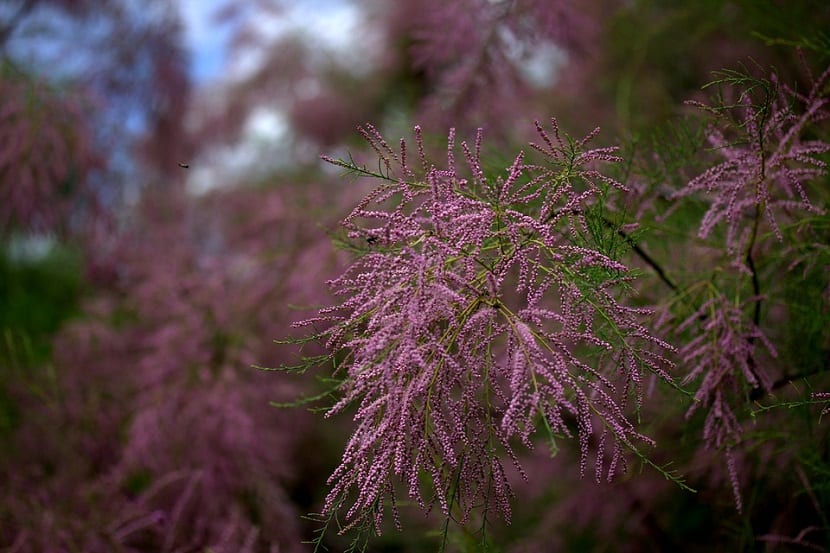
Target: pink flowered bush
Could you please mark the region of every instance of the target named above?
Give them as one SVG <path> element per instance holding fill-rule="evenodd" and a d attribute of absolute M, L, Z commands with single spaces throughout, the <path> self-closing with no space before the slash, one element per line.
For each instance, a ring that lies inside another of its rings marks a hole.
<path fill-rule="evenodd" d="M 820 203 L 827 200 L 819 185 L 827 174 L 826 154 L 830 144 L 810 134 L 828 118 L 826 85 L 830 69 L 816 78 L 807 73 L 809 87 L 805 93 L 781 84 L 774 73 L 769 80 L 757 77 L 747 72 L 723 71 L 711 85 L 719 87 L 710 104 L 692 103 L 712 117 L 704 129 L 713 166 L 699 174 L 674 194 L 674 199 L 702 200 L 705 207 L 697 235 L 710 266 L 702 267 L 671 301 L 675 309 L 683 314 L 674 330 L 687 336 L 679 352 L 686 373 L 681 384 L 696 386 L 695 401 L 686 413 L 687 419 L 700 409 L 706 412 L 702 435 L 706 446 L 723 452 L 725 466 L 739 512 L 743 503 L 735 452 L 743 440 L 748 400 L 756 401 L 790 382 L 790 369 L 775 360 L 780 356 L 770 336 L 781 335 L 766 310 L 787 313 L 777 271 L 787 272 L 804 261 L 801 248 L 820 253 L 808 242 L 820 239 L 822 220 L 827 213 Z M 676 202 L 673 208 L 681 209 L 684 204 Z"/>
<path fill-rule="evenodd" d="M 323 51 L 328 32 L 305 18 L 297 32 L 275 36 L 265 27 L 306 4 L 267 0 L 228 3 L 223 15 L 247 68 L 227 66 L 229 78 L 198 87 L 192 104 L 177 13 L 167 0 L 147 3 L 34 0 L 0 11 L 0 57 L 8 61 L 70 21 L 51 17 L 30 28 L 26 17 L 59 14 L 103 26 L 67 42 L 84 46 L 91 63 L 69 80 L 23 61 L 0 84 L 0 246 L 0 355 L 0 549 L 12 551 L 237 552 L 316 551 L 595 551 L 828 550 L 827 436 L 830 287 L 828 74 L 804 69 L 826 66 L 829 11 L 822 3 L 497 0 L 348 3 L 350 46 Z M 58 273 L 29 288 L 31 259 L 14 235 L 49 232 L 57 248 L 77 247 L 86 262 L 83 301 L 62 313 L 64 324 L 34 363 L 20 320 L 59 308 L 43 300 Z M 205 194 L 202 178 L 246 148 L 236 140 L 253 135 L 269 156 Z M 257 371 L 252 365 L 312 371 L 316 378 L 290 378 Z M 93 191 L 116 213 L 106 223 L 92 219 Z M 127 170 L 94 173 L 93 142 L 105 167 Z M 322 405 L 326 418 L 286 406 Z M 391 144 L 385 140 L 414 127 L 415 137 Z M 299 343 L 299 359 L 275 340 Z M 531 121 L 552 112 L 559 118 L 534 126 Z M 330 150 L 321 164 L 312 142 Z M 356 182 L 330 179 L 344 169 Z"/>
<path fill-rule="evenodd" d="M 312 282 L 293 273 L 313 266 L 324 276 L 336 258 L 319 256 L 313 265 L 302 266 L 295 263 L 314 242 L 295 205 L 317 193 L 297 186 L 293 191 L 226 190 L 188 206 L 183 196 L 162 198 L 148 193 L 131 224 L 112 237 L 111 264 L 118 271 L 105 289 L 103 283 L 84 311 L 84 318 L 66 327 L 55 340 L 55 380 L 41 398 L 24 389 L 14 391 L 29 415 L 11 441 L 15 459 L 29 470 L 0 471 L 3 484 L 0 543 L 23 550 L 146 551 L 211 550 L 225 552 L 305 551 L 301 514 L 292 497 L 308 464 L 305 438 L 315 428 L 310 415 L 275 409 L 269 402 L 289 400 L 301 392 L 296 382 L 280 382 L 252 367 L 252 363 L 277 364 L 282 361 L 268 336 L 288 333 L 292 314 L 280 301 L 289 289 L 294 296 L 313 295 Z M 259 207 L 258 217 L 247 217 L 253 206 Z M 264 232 L 276 225 L 281 232 Z M 284 277 L 275 283 L 272 274 Z"/>
<path fill-rule="evenodd" d="M 490 118 L 497 131 L 517 131 L 509 125 L 523 109 L 523 104 L 531 102 L 535 91 L 551 85 L 551 76 L 533 74 L 534 67 L 553 74 L 557 64 L 563 65 L 568 57 L 584 58 L 587 53 L 596 49 L 600 26 L 587 5 L 569 0 L 544 1 L 492 2 L 485 0 L 463 0 L 450 3 L 431 0 L 408 5 L 405 15 L 398 13 L 400 27 L 395 30 L 411 37 L 411 45 L 407 51 L 414 69 L 422 71 L 430 93 L 421 107 L 419 119 L 435 124 L 449 120 L 455 121 L 459 128 L 472 129 L 477 121 Z"/>
<path fill-rule="evenodd" d="M 60 233 L 69 230 L 72 216 L 78 212 L 95 213 L 98 208 L 96 196 L 88 186 L 87 173 L 101 162 L 92 146 L 92 133 L 85 120 L 87 108 L 82 94 L 63 93 L 45 82 L 23 75 L 0 59 L 0 232 L 4 235 L 11 232 Z"/>
<path fill-rule="evenodd" d="M 585 474 L 591 453 L 596 481 L 611 481 L 629 465 L 626 452 L 684 486 L 676 474 L 661 467 L 669 458 L 643 449 L 659 443 L 635 426 L 647 417 L 685 416 L 693 428 L 702 412 L 701 444 L 711 452 L 688 458 L 687 474 L 700 486 L 731 487 L 733 510 L 744 512 L 747 474 L 758 474 L 751 449 L 765 440 L 758 436 L 782 420 L 773 414 L 749 431 L 749 419 L 775 407 L 752 412 L 751 402 L 768 401 L 793 377 L 778 361 L 777 332 L 765 318 L 768 303 L 778 311 L 782 292 L 773 278 L 774 268 L 803 263 L 803 249 L 780 244 L 793 228 L 819 242 L 825 213 L 818 184 L 825 176 L 826 141 L 808 136 L 824 119 L 826 74 L 811 82 L 810 91 L 802 95 L 771 81 L 729 71 L 720 85 L 736 87 L 740 102 L 730 106 L 720 96 L 713 100 L 711 125 L 700 128 L 714 148 L 697 152 L 703 163 L 715 163 L 673 195 L 665 190 L 657 203 L 637 175 L 599 170 L 626 161 L 612 148 L 587 148 L 597 131 L 578 141 L 562 135 L 554 119 L 551 132 L 536 124 L 540 141 L 499 172 L 482 156 L 482 134 L 456 148 L 454 131 L 450 131 L 445 163 L 437 165 L 427 153 L 420 127 L 416 127 L 414 146 L 403 139 L 394 149 L 373 126 L 360 129 L 378 159 L 376 170 L 349 159 L 324 158 L 355 176 L 375 178 L 380 184 L 344 219 L 344 245 L 356 258 L 342 276 L 328 283 L 341 302 L 299 325 L 313 328 L 332 354 L 337 400 L 327 414 L 352 413 L 356 424 L 339 466 L 329 479 L 331 490 L 322 511 L 333 519 L 345 511 L 343 530 L 373 528 L 379 535 L 387 509 L 400 528 L 398 504 L 409 498 L 427 512 L 436 505 L 447 519 L 463 526 L 480 524 L 481 546 L 494 510 L 510 522 L 516 474 L 525 479 L 519 444 L 531 448 L 546 434 L 554 453 L 566 438 L 576 438 L 578 474 Z M 688 241 L 686 254 L 707 256 L 694 273 L 652 255 L 636 240 L 647 231 L 623 219 L 629 209 L 646 219 L 661 202 L 675 205 L 654 220 L 667 226 L 678 211 L 704 214 L 698 241 Z M 636 281 L 622 257 L 627 256 L 663 281 L 662 320 L 644 323 L 651 311 L 633 293 Z M 625 199 L 629 189 L 611 174 L 624 174 L 638 189 L 634 200 Z M 668 326 L 678 352 L 651 329 Z M 701 165 L 678 159 L 681 178 Z M 635 502 L 646 513 L 660 507 Z M 606 532 L 621 531 L 611 522 Z"/>

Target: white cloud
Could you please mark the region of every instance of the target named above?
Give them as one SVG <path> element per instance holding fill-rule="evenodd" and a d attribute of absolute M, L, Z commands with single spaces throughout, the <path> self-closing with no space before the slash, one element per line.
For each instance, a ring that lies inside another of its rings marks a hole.
<path fill-rule="evenodd" d="M 252 31 L 261 39 L 255 46 L 236 52 L 232 58 L 227 56 L 228 40 L 234 30 L 230 25 L 218 26 L 213 16 L 224 0 L 180 0 L 179 4 L 186 30 L 186 39 L 193 54 L 195 67 L 191 72 L 202 89 L 202 108 L 210 109 L 211 99 L 221 102 L 219 91 L 223 88 L 222 81 L 243 80 L 261 67 L 270 46 L 288 33 L 301 35 L 313 46 L 312 55 L 320 55 L 327 61 L 333 59 L 352 71 L 366 70 L 373 62 L 377 37 L 364 28 L 360 8 L 348 0 L 286 0 L 281 9 L 273 11 L 251 10 L 255 16 L 243 23 L 253 25 Z M 250 117 L 244 122 L 242 135 L 236 144 L 218 147 L 192 163 L 188 175 L 188 190 L 197 194 L 240 181 L 244 177 L 266 172 L 290 161 L 292 149 L 296 155 L 296 148 L 285 113 L 271 106 L 261 106 L 252 110 Z M 319 84 L 311 77 L 307 82 L 294 83 L 298 90 L 305 87 L 310 95 Z"/>
<path fill-rule="evenodd" d="M 232 60 L 227 57 L 228 41 L 234 30 L 231 26 L 218 24 L 214 17 L 217 10 L 224 4 L 224 0 L 179 0 L 178 4 L 183 20 L 188 47 L 193 56 L 193 66 L 191 73 L 199 83 L 225 76 L 235 79 L 244 79 L 257 70 L 263 62 L 269 45 L 290 32 L 305 36 L 322 55 L 336 55 L 340 62 L 352 70 L 358 72 L 367 70 L 371 65 L 378 37 L 364 26 L 361 9 L 349 0 L 304 0 L 286 1 L 279 10 L 251 10 L 250 20 L 243 22 L 252 26 L 252 32 L 262 39 L 262 45 L 236 52 Z"/>
<path fill-rule="evenodd" d="M 268 46 L 287 34 L 297 34 L 302 36 L 314 46 L 315 52 L 324 55 L 336 55 L 344 65 L 355 71 L 365 70 L 371 59 L 369 54 L 372 50 L 367 39 L 369 33 L 363 28 L 360 9 L 348 0 L 306 0 L 287 4 L 279 12 L 259 14 L 253 23 L 253 32 L 262 39 L 263 46 L 254 47 L 238 54 L 235 58 L 230 72 L 235 79 L 243 79 L 258 69 L 263 62 Z M 356 37 L 361 37 L 364 41 L 358 41 Z"/>
<path fill-rule="evenodd" d="M 218 147 L 192 164 L 188 174 L 187 187 L 191 193 L 200 194 L 234 183 L 245 177 L 267 172 L 276 166 L 287 162 L 286 156 L 288 151 L 289 126 L 282 112 L 273 108 L 259 107 L 253 111 L 245 122 L 241 138 L 235 145 Z"/>
<path fill-rule="evenodd" d="M 288 125 L 283 113 L 277 110 L 264 107 L 259 107 L 253 111 L 246 122 L 245 129 L 245 135 L 248 140 L 259 141 L 272 141 L 277 140 L 286 136 L 288 132 Z"/>

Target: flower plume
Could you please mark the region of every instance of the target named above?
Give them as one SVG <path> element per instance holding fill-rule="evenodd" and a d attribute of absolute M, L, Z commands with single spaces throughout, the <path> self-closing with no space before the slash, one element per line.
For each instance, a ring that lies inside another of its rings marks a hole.
<path fill-rule="evenodd" d="M 592 236 L 591 216 L 604 191 L 624 186 L 599 171 L 599 164 L 619 161 L 613 148 L 587 148 L 597 131 L 580 141 L 562 135 L 553 119 L 551 132 L 536 123 L 542 145 L 532 145 L 533 161 L 521 151 L 501 176 L 486 175 L 480 158 L 482 135 L 480 129 L 472 146 L 462 142 L 463 165 L 456 161 L 455 132 L 450 130 L 446 163 L 441 169 L 428 159 L 419 127 L 414 130 L 419 169 L 412 165 L 405 140 L 396 151 L 369 125 L 361 131 L 380 158 L 377 172 L 350 161 L 326 159 L 359 175 L 376 177 L 381 182 L 342 222 L 358 256 L 342 275 L 328 283 L 341 302 L 299 325 L 329 324 L 323 335 L 343 379 L 341 399 L 329 410 L 329 416 L 355 405 L 355 428 L 338 467 L 332 475 L 325 510 L 331 512 L 347 504 L 347 518 L 356 523 L 372 519 L 378 532 L 387 499 L 394 509 L 396 480 L 402 484 L 407 495 L 426 509 L 436 502 L 446 516 L 465 522 L 474 509 L 482 508 L 485 519 L 492 506 L 509 520 L 511 492 L 501 459 L 511 459 L 521 472 L 514 449 L 514 440 L 530 447 L 537 428 L 545 428 L 554 448 L 558 437 L 578 439 L 581 475 L 587 468 L 592 439 L 602 443 L 596 458 L 597 470 L 610 480 L 623 465 L 622 451 L 653 442 L 637 431 L 627 412 L 631 395 L 641 405 L 643 372 L 652 372 L 667 380 L 670 363 L 662 353 L 673 348 L 650 334 L 639 321 L 649 311 L 625 306 L 617 300 L 632 277 L 624 264 L 600 248 Z M 602 448 L 614 441 L 608 467 Z"/>
<path fill-rule="evenodd" d="M 740 256 L 752 238 L 748 221 L 764 219 L 778 240 L 783 241 L 780 223 L 782 217 L 798 211 L 821 213 L 821 208 L 812 203 L 804 185 L 828 173 L 822 155 L 830 151 L 830 144 L 820 140 L 809 140 L 804 137 L 807 127 L 830 116 L 825 89 L 830 73 L 830 68 L 813 82 L 809 91 L 802 93 L 780 85 L 775 75 L 769 80 L 755 79 L 736 72 L 724 72 L 723 78 L 713 84 L 731 85 L 743 88 L 737 102 L 716 107 L 694 104 L 715 115 L 715 121 L 708 133 L 708 140 L 713 149 L 722 160 L 690 181 L 686 186 L 675 194 L 678 198 L 702 193 L 711 203 L 702 220 L 698 233 L 701 238 L 707 238 L 720 223 L 726 226 L 726 245 L 729 252 Z"/>

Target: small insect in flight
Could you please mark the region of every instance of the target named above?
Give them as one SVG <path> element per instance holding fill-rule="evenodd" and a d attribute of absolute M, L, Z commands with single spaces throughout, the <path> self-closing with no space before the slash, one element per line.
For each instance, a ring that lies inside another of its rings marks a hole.
<path fill-rule="evenodd" d="M 190 166 L 189 164 L 180 162 L 179 161 L 178 166 L 184 169 L 188 169 Z"/>

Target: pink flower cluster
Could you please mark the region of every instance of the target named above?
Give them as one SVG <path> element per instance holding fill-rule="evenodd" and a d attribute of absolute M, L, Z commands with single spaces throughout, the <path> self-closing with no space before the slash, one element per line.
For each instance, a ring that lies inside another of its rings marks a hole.
<path fill-rule="evenodd" d="M 775 348 L 759 328 L 747 319 L 744 306 L 732 302 L 724 294 L 717 294 L 703 304 L 676 329 L 681 332 L 695 325 L 701 325 L 700 332 L 680 349 L 679 354 L 687 367 L 692 367 L 683 380 L 683 385 L 701 379 L 693 402 L 686 415 L 688 419 L 700 408 L 708 408 L 703 431 L 703 440 L 709 448 L 725 450 L 728 471 L 737 508 L 741 510 L 742 504 L 735 460 L 732 450 L 741 440 L 741 427 L 733 408 L 736 396 L 740 396 L 746 385 L 766 391 L 770 389 L 770 379 L 766 376 L 758 349 L 758 344 L 763 344 L 771 357 L 778 355 Z"/>
<path fill-rule="evenodd" d="M 529 447 L 540 423 L 554 443 L 558 437 L 577 437 L 580 445 L 580 474 L 586 470 L 591 440 L 595 440 L 597 472 L 611 479 L 624 465 L 623 451 L 652 441 L 637 431 L 627 411 L 631 395 L 641 402 L 643 374 L 649 372 L 670 381 L 664 351 L 673 349 L 638 322 L 649 311 L 620 304 L 620 293 L 632 277 L 625 266 L 602 251 L 589 232 L 592 205 L 602 189 L 623 186 L 597 170 L 598 164 L 619 161 L 612 148 L 586 148 L 597 131 L 578 141 L 563 136 L 552 119 L 552 134 L 537 123 L 540 144 L 532 145 L 538 159 L 531 164 L 521 152 L 501 176 L 488 175 L 481 158 L 481 130 L 472 146 L 462 142 L 463 164 L 457 164 L 454 131 L 450 131 L 445 166 L 439 169 L 427 158 L 419 127 L 415 128 L 416 153 L 413 157 L 403 139 L 395 151 L 372 126 L 362 132 L 380 158 L 378 173 L 343 160 L 328 160 L 354 172 L 373 175 L 382 181 L 343 221 L 349 238 L 362 253 L 330 286 L 343 301 L 300 325 L 329 325 L 322 334 L 343 378 L 341 399 L 329 410 L 329 417 L 355 404 L 355 428 L 338 467 L 329 480 L 332 487 L 324 508 L 331 513 L 350 501 L 346 515 L 354 523 L 373 519 L 378 532 L 387 499 L 395 515 L 396 481 L 403 483 L 404 493 L 425 508 L 437 503 L 445 515 L 465 522 L 475 509 L 486 515 L 494 507 L 509 521 L 511 492 L 501 460 L 509 457 L 519 466 L 513 447 L 514 439 Z"/>
<path fill-rule="evenodd" d="M 13 74 L 11 70 L 0 68 L 0 234 L 15 230 L 27 232 L 58 232 L 66 229 L 73 208 L 78 208 L 80 203 L 87 202 L 86 209 L 90 211 L 94 197 L 86 187 L 86 173 L 98 163 L 91 145 L 91 134 L 84 121 L 85 115 L 78 97 L 64 96 L 44 83 Z"/>
<path fill-rule="evenodd" d="M 707 136 L 713 150 L 723 160 L 697 176 L 675 195 L 679 198 L 701 194 L 708 200 L 709 207 L 701 222 L 698 236 L 705 238 L 711 235 L 718 224 L 726 225 L 726 250 L 740 260 L 758 232 L 747 221 L 758 220 L 761 213 L 777 239 L 783 241 L 779 220 L 791 217 L 793 212 L 821 213 L 822 209 L 810 202 L 805 185 L 827 173 L 827 165 L 821 156 L 830 150 L 830 145 L 826 141 L 805 139 L 805 129 L 829 117 L 828 100 L 824 91 L 830 75 L 830 68 L 812 83 L 806 94 L 779 84 L 775 74 L 770 81 L 758 81 L 758 88 L 763 90 L 758 99 L 749 89 L 742 92 L 732 112 L 699 104 L 695 104 L 717 116 Z"/>

